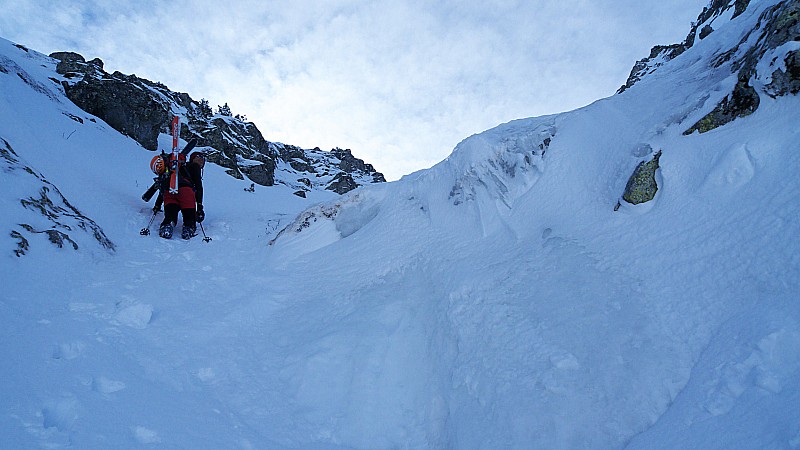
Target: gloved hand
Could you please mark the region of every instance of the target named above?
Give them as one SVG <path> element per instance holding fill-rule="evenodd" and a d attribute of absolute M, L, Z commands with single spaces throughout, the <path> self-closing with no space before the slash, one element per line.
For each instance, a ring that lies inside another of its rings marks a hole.
<path fill-rule="evenodd" d="M 204 209 L 202 204 L 197 204 L 196 220 L 198 223 L 203 222 L 203 221 L 205 217 Z"/>
<path fill-rule="evenodd" d="M 152 209 L 154 213 L 157 213 L 161 211 L 161 204 L 157 203 Z"/>

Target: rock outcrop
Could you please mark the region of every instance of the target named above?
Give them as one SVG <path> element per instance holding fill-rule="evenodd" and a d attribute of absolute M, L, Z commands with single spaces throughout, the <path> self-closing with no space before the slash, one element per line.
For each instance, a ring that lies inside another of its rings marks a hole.
<path fill-rule="evenodd" d="M 641 162 L 636 168 L 627 183 L 623 196 L 623 200 L 634 205 L 648 202 L 654 199 L 658 190 L 658 186 L 656 178 L 656 173 L 659 168 L 659 162 L 662 152 L 660 151 L 655 154 L 651 160 Z"/>
<path fill-rule="evenodd" d="M 732 93 L 724 98 L 712 111 L 683 133 L 686 135 L 692 134 L 695 131 L 702 133 L 712 130 L 731 122 L 736 118 L 745 117 L 753 113 L 758 107 L 760 103 L 760 99 L 755 89 L 748 84 L 747 80 L 740 80 L 735 87 Z"/>
<path fill-rule="evenodd" d="M 107 237 L 99 225 L 76 209 L 62 194 L 56 186 L 51 183 L 40 173 L 24 163 L 5 139 L 0 138 L 0 167 L 2 171 L 16 176 L 15 184 L 29 187 L 29 195 L 19 200 L 19 207 L 26 212 L 19 214 L 22 218 L 10 232 L 10 236 L 16 241 L 15 255 L 19 257 L 27 254 L 38 236 L 44 236 L 47 241 L 59 248 L 78 250 L 81 242 L 94 242 L 107 252 L 115 252 L 115 245 Z"/>

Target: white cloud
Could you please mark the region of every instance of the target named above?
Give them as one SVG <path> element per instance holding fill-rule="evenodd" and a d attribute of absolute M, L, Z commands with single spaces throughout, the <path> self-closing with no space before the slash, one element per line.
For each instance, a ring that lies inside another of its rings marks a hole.
<path fill-rule="evenodd" d="M 449 1 L 236 1 L 228 2 L 179 0 L 123 2 L 102 0 L 43 2 L 1 1 L 0 35 L 43 52 L 70 50 L 105 60 L 107 69 L 140 75 L 216 105 L 227 102 L 235 113 L 244 114 L 258 125 L 267 139 L 308 147 L 347 147 L 392 179 L 443 160 L 460 139 L 511 119 L 570 110 L 611 94 L 622 84 L 636 59 L 646 56 L 652 45 L 680 42 L 705 3 L 701 0 L 681 0 L 667 4 L 629 0 Z"/>

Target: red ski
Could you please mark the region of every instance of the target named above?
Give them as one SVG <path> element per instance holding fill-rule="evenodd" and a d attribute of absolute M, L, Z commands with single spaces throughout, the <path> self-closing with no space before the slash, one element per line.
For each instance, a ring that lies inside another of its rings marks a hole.
<path fill-rule="evenodd" d="M 174 194 L 178 194 L 178 174 L 180 163 L 180 159 L 178 149 L 178 141 L 180 129 L 180 121 L 178 116 L 174 116 L 172 121 L 171 130 L 173 139 L 171 165 L 170 170 L 171 171 L 169 185 L 169 193 Z"/>

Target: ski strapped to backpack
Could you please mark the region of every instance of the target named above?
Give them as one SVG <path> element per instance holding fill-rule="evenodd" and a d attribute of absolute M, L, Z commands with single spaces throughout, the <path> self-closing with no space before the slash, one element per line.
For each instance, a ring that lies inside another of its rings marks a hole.
<path fill-rule="evenodd" d="M 170 167 L 171 173 L 169 183 L 169 193 L 174 194 L 178 194 L 179 189 L 178 178 L 178 174 L 181 162 L 178 151 L 178 142 L 180 126 L 180 121 L 178 116 L 174 116 L 172 122 L 171 128 L 173 141 L 172 144 L 172 155 Z M 184 162 L 185 160 L 185 153 L 184 155 Z"/>
<path fill-rule="evenodd" d="M 151 168 L 156 175 L 153 185 L 142 195 L 142 199 L 146 202 L 149 202 L 162 185 L 165 177 L 169 177 L 171 182 L 172 176 L 178 173 L 171 169 L 172 164 L 171 160 L 173 155 L 167 154 L 162 151 L 161 155 L 155 156 L 151 162 Z M 180 151 L 178 160 L 181 155 L 185 161 L 186 156 L 197 144 L 197 139 L 191 139 L 184 148 Z"/>

